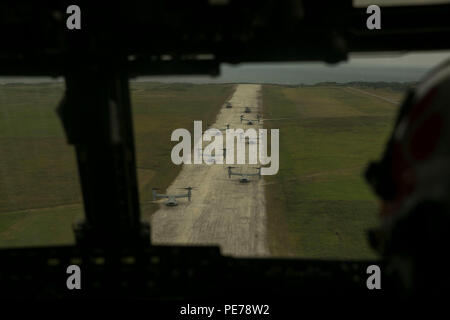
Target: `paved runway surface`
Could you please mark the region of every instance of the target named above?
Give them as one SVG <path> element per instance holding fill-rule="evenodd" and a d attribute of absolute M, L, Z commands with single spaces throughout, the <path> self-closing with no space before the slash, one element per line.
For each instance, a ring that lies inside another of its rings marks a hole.
<path fill-rule="evenodd" d="M 239 182 L 239 176 L 233 176 L 230 180 L 227 173 L 226 164 L 192 164 L 184 165 L 179 175 L 167 190 L 167 194 L 181 194 L 186 190 L 176 189 L 190 186 L 197 187 L 192 192 L 192 199 L 190 203 L 187 198 L 178 199 L 179 205 L 175 207 L 168 207 L 163 204 L 165 200 L 161 200 L 160 209 L 152 215 L 151 221 L 152 229 L 152 243 L 157 244 L 184 244 L 193 245 L 197 244 L 220 245 L 223 254 L 243 257 L 248 256 L 264 256 L 268 254 L 266 243 L 266 217 L 263 178 L 251 177 L 252 181 L 245 184 Z M 239 128 L 246 129 L 252 126 L 256 129 L 261 126 L 256 123 L 251 126 L 240 123 L 240 115 L 244 114 L 247 118 L 256 118 L 260 104 L 261 85 L 242 84 L 237 86 L 231 100 L 233 107 L 229 109 L 225 108 L 225 102 L 212 128 L 226 128 L 226 124 L 230 124 L 230 128 Z M 240 165 L 235 172 L 257 172 L 254 165 Z M 252 109 L 250 114 L 244 113 L 244 106 L 248 106 Z M 193 137 L 193 125 L 189 130 Z M 203 130 L 206 130 L 206 124 L 203 124 Z"/>

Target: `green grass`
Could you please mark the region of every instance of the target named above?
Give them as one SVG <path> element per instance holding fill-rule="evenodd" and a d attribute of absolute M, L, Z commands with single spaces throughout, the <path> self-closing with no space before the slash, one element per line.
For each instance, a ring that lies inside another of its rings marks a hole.
<path fill-rule="evenodd" d="M 280 86 L 263 86 L 263 102 L 265 116 L 271 118 L 290 118 L 286 121 L 266 122 L 265 126 L 280 128 L 280 170 L 277 176 L 264 178 L 277 183 L 266 187 L 270 251 L 275 255 L 323 258 L 370 258 L 374 256 L 365 239 L 365 230 L 377 223 L 377 202 L 360 174 L 368 161 L 379 157 L 392 127 L 396 107 L 380 99 L 344 90 L 338 87 L 313 87 L 291 88 Z M 51 245 L 73 243 L 72 223 L 84 216 L 73 147 L 67 145 L 60 122 L 56 116 L 55 110 L 63 93 L 63 84 L 0 85 L 0 246 Z M 147 201 L 151 199 L 151 188 L 155 186 L 166 189 L 182 168 L 171 163 L 170 152 L 174 143 L 170 142 L 170 133 L 177 128 L 192 128 L 193 120 L 201 120 L 205 123 L 212 123 L 221 105 L 233 91 L 232 85 L 211 85 L 143 83 L 130 83 L 137 154 L 138 177 L 142 216 L 146 220 L 158 207 Z M 377 88 L 376 94 L 390 96 L 394 93 Z"/>
<path fill-rule="evenodd" d="M 172 131 L 178 128 L 185 128 L 193 132 L 193 120 L 202 120 L 204 125 L 214 122 L 217 114 L 223 103 L 234 91 L 234 85 L 220 85 L 172 84 L 150 83 L 133 83 L 131 86 L 133 109 L 138 171 L 138 178 L 140 186 L 141 210 L 143 217 L 147 218 L 158 208 L 157 204 L 145 202 L 151 199 L 151 187 L 159 187 L 164 191 L 176 177 L 182 167 L 174 165 L 170 159 L 171 148 L 177 143 L 169 141 Z"/>
<path fill-rule="evenodd" d="M 66 139 L 55 110 L 63 94 L 63 84 L 16 84 L 0 86 L 0 247 L 53 245 L 73 243 L 72 223 L 84 217 L 81 194 L 73 147 L 66 144 Z M 170 140 L 171 131 L 180 127 L 191 129 L 194 120 L 202 120 L 206 123 L 214 121 L 219 108 L 233 91 L 233 85 L 202 85 L 146 83 L 130 83 L 137 154 L 139 191 L 142 204 L 141 210 L 144 220 L 158 207 L 147 202 L 151 195 L 151 189 L 154 185 L 165 189 L 176 176 L 181 167 L 171 164 L 170 153 L 173 144 Z"/>
<path fill-rule="evenodd" d="M 388 99 L 390 99 L 394 101 L 400 101 L 405 97 L 406 93 L 406 91 L 396 90 L 394 90 L 390 88 L 375 88 L 363 86 L 357 86 L 359 87 L 355 87 L 355 88 L 366 91 L 367 92 L 372 94 L 379 95 Z"/>
<path fill-rule="evenodd" d="M 379 158 L 392 127 L 397 107 L 380 99 L 355 94 L 337 87 L 312 87 L 290 88 L 279 86 L 264 86 L 263 91 L 264 112 L 266 117 L 281 118 L 289 118 L 288 120 L 266 122 L 265 127 L 280 128 L 280 172 L 275 176 L 267 177 L 268 182 L 276 182 L 266 187 L 270 249 L 273 255 L 315 258 L 339 258 L 350 259 L 373 258 L 374 254 L 368 246 L 365 236 L 365 231 L 377 223 L 377 201 L 363 179 L 362 173 L 368 161 Z"/>
<path fill-rule="evenodd" d="M 71 204 L 58 207 L 52 207 L 19 211 L 5 212 L 0 214 L 0 229 L 1 243 L 2 247 L 30 246 L 71 244 L 75 241 L 72 227 L 72 223 L 83 218 L 83 209 L 81 204 L 69 205 Z"/>

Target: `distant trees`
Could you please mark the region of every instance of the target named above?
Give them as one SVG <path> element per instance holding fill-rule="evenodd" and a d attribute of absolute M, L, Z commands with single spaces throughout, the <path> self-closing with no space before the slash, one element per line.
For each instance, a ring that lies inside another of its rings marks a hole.
<path fill-rule="evenodd" d="M 351 82 L 342 83 L 332 82 L 321 82 L 312 86 L 353 86 L 369 88 L 377 88 L 390 89 L 394 91 L 405 91 L 416 86 L 418 82 L 386 82 L 382 81 L 376 82 L 353 81 Z"/>

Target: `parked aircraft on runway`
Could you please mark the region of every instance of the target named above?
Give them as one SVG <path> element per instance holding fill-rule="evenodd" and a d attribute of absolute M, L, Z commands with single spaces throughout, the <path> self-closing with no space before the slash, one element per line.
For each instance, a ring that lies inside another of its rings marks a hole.
<path fill-rule="evenodd" d="M 259 122 L 259 118 L 257 119 L 247 119 L 243 117 L 245 116 L 241 115 L 240 118 L 241 124 L 243 120 L 244 121 L 247 121 L 247 125 L 252 125 L 256 122 L 260 123 Z"/>
<path fill-rule="evenodd" d="M 227 168 L 228 170 L 228 175 L 230 179 L 232 175 L 235 175 L 240 176 L 239 181 L 241 183 L 247 183 L 251 181 L 250 177 L 253 176 L 258 176 L 260 179 L 261 177 L 261 168 L 259 167 L 253 169 L 257 169 L 259 171 L 256 173 L 237 173 L 232 171 L 233 168 L 237 168 L 235 167 L 228 166 Z"/>
<path fill-rule="evenodd" d="M 248 119 L 243 116 L 245 115 L 241 115 L 240 118 L 241 124 L 243 120 L 244 121 L 247 121 L 247 124 L 250 125 L 254 124 L 254 122 L 258 122 L 259 125 L 260 121 L 269 121 L 282 120 L 286 120 L 290 118 L 261 118 L 263 117 L 259 114 L 257 114 L 257 119 Z"/>
<path fill-rule="evenodd" d="M 225 128 L 220 128 L 217 130 L 222 131 L 227 131 L 225 130 L 230 129 L 230 125 L 228 124 L 227 123 Z M 220 134 L 220 132 L 216 132 L 211 135 L 215 136 L 219 136 Z M 204 133 L 209 129 L 211 129 L 211 127 L 208 123 L 207 125 L 207 129 L 202 133 Z"/>
<path fill-rule="evenodd" d="M 157 192 L 158 188 L 152 188 L 153 201 L 155 201 L 159 199 L 168 199 L 165 203 L 166 206 L 177 206 L 179 202 L 175 199 L 184 198 L 188 198 L 189 201 L 191 201 L 191 190 L 195 189 L 192 187 L 187 187 L 185 188 L 177 188 L 179 189 L 183 189 L 188 190 L 186 194 L 171 195 L 163 194 L 158 194 Z"/>
<path fill-rule="evenodd" d="M 248 107 L 240 107 L 244 109 L 244 113 L 251 113 L 251 111 L 250 107 L 246 106 Z"/>

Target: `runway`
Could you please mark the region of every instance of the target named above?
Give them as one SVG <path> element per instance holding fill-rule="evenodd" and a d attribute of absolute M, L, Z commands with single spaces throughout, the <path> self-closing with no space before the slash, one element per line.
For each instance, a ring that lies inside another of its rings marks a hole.
<path fill-rule="evenodd" d="M 264 191 L 264 178 L 251 177 L 251 182 L 244 184 L 239 182 L 239 176 L 233 176 L 230 180 L 227 173 L 226 164 L 184 164 L 180 173 L 167 191 L 168 195 L 184 193 L 184 190 L 176 189 L 190 186 L 197 187 L 192 192 L 192 202 L 185 198 L 179 199 L 179 205 L 174 207 L 166 207 L 161 199 L 160 209 L 151 216 L 152 242 L 156 244 L 216 245 L 220 246 L 223 254 L 244 257 L 267 256 L 268 252 L 266 242 L 266 217 Z M 239 128 L 246 129 L 252 127 L 256 129 L 260 127 L 256 122 L 251 126 L 240 123 L 240 115 L 243 114 L 248 118 L 256 118 L 256 114 L 260 112 L 261 86 L 250 84 L 236 85 L 236 89 L 230 100 L 233 107 L 229 109 L 225 107 L 225 101 L 212 128 L 225 128 L 228 123 L 231 128 Z M 236 172 L 256 172 L 255 165 L 244 164 L 236 168 Z M 248 106 L 252 109 L 250 114 L 244 113 L 244 106 Z"/>

